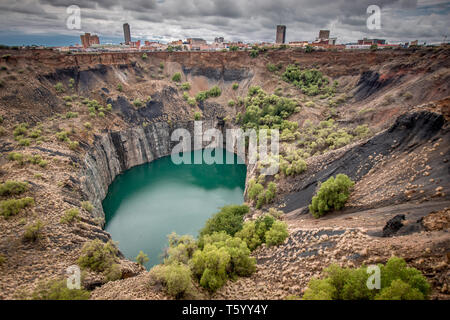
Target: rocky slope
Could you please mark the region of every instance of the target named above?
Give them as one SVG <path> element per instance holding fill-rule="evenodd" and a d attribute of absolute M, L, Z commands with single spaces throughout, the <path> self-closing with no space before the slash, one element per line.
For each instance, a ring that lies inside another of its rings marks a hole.
<path fill-rule="evenodd" d="M 282 298 L 290 294 L 301 294 L 310 278 L 332 262 L 348 265 L 386 261 L 392 254 L 402 256 L 412 265 L 424 271 L 433 283 L 433 297 L 448 299 L 448 266 L 449 238 L 448 234 L 449 180 L 448 160 L 449 154 L 449 48 L 435 50 L 364 52 L 317 52 L 310 54 L 294 50 L 268 51 L 253 60 L 246 52 L 224 53 L 151 53 L 146 60 L 137 54 L 93 54 L 67 55 L 45 50 L 7 51 L 0 53 L 0 113 L 2 117 L 0 144 L 0 180 L 28 181 L 30 188 L 23 196 L 32 196 L 37 204 L 8 219 L 0 218 L 0 253 L 6 260 L 0 266 L 0 299 L 27 297 L 39 281 L 66 274 L 64 269 L 75 263 L 85 242 L 97 238 L 106 241 L 111 237 L 101 229 L 103 214 L 101 202 L 115 176 L 129 168 L 169 154 L 173 144 L 169 138 L 172 131 L 181 125 L 191 132 L 194 113 L 201 111 L 205 119 L 204 128 L 224 128 L 223 117 L 233 118 L 243 108 L 227 104 L 229 100 L 245 96 L 250 85 L 258 85 L 270 93 L 278 89 L 285 96 L 297 99 L 303 109 L 290 118 L 302 127 L 306 119 L 316 123 L 328 117 L 330 108 L 326 101 L 314 97 L 312 106 L 305 103 L 308 99 L 293 86 L 280 80 L 280 73 L 267 71 L 266 64 L 273 63 L 284 65 L 297 63 L 303 68 L 317 68 L 333 80 L 339 80 L 338 94 L 346 96 L 335 109 L 338 125 L 353 127 L 364 122 L 378 135 L 309 159 L 307 171 L 299 176 L 281 181 L 276 205 L 285 211 L 291 234 L 283 245 L 275 248 L 260 248 L 255 253 L 259 270 L 253 275 L 228 284 L 212 296 L 200 290 L 198 298 Z M 121 259 L 123 279 L 102 285 L 102 278 L 95 274 L 86 275 L 86 285 L 93 290 L 92 298 L 167 298 L 165 294 L 147 286 L 147 273 L 134 263 Z M 358 182 L 344 211 L 316 220 L 304 209 L 309 202 L 318 182 L 343 171 Z M 170 79 L 177 71 L 191 84 L 190 97 L 217 84 L 222 90 L 222 96 L 191 106 L 185 101 L 179 85 Z M 90 200 L 96 208 L 91 212 L 81 209 L 81 221 L 73 224 L 59 223 L 65 211 L 74 207 L 80 208 L 83 200 Z M 25 228 L 38 220 L 44 223 L 40 240 L 31 243 L 22 240 Z M 381 237 L 386 222 L 400 213 L 405 215 L 401 228 L 392 233 L 393 237 Z M 95 100 L 102 106 L 111 105 L 111 109 L 102 116 L 91 116 L 84 99 Z M 43 167 L 28 161 L 9 161 L 8 156 L 13 150 L 26 157 L 39 156 L 48 163 Z M 22 143 L 15 138 L 13 132 L 17 124 L 28 122 L 29 143 Z M 57 136 L 63 131 L 80 145 L 74 147 Z M 40 130 L 38 138 L 31 138 L 30 131 Z M 137 98 L 145 102 L 139 107 L 133 105 Z M 61 82 L 64 92 L 58 92 L 55 85 Z M 236 91 L 231 87 L 234 83 L 240 84 Z"/>

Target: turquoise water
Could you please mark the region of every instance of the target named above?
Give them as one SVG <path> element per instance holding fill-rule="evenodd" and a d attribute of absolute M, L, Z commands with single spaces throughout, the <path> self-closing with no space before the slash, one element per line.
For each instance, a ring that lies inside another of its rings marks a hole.
<path fill-rule="evenodd" d="M 118 242 L 119 248 L 128 259 L 134 260 L 141 249 L 151 260 L 146 264 L 147 268 L 162 262 L 160 258 L 167 243 L 167 235 L 174 231 L 178 234 L 192 234 L 195 238 L 207 219 L 225 205 L 243 203 L 243 194 L 245 186 L 246 166 L 236 162 L 237 156 L 234 154 L 235 164 L 190 164 L 175 165 L 172 161 L 170 156 L 162 158 L 146 164 L 132 168 L 117 177 L 109 187 L 107 196 L 103 202 L 103 207 L 106 218 L 106 224 L 105 228 L 111 235 L 113 240 Z M 190 153 L 192 159 L 194 153 L 200 154 L 203 150 L 198 150 Z M 224 160 L 227 155 L 224 150 Z"/>

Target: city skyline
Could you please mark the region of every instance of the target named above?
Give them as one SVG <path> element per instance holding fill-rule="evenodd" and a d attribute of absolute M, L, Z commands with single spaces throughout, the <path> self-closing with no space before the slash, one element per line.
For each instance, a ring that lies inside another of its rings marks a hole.
<path fill-rule="evenodd" d="M 228 41 L 238 41 L 251 42 L 259 41 L 276 42 L 274 29 L 278 24 L 287 25 L 286 41 L 314 40 L 319 29 L 330 29 L 333 37 L 338 37 L 338 43 L 352 42 L 364 37 L 386 39 L 391 42 L 403 42 L 417 39 L 421 42 L 434 43 L 442 41 L 448 30 L 448 21 L 450 17 L 450 1 L 407 0 L 387 1 L 360 1 L 356 3 L 346 0 L 341 0 L 325 5 L 320 1 L 304 0 L 300 1 L 288 0 L 281 0 L 275 3 L 263 0 L 256 4 L 253 0 L 241 1 L 192 0 L 184 2 L 182 7 L 176 0 L 135 1 L 131 3 L 119 0 L 83 1 L 74 2 L 63 0 L 24 0 L 12 1 L 8 0 L 1 3 L 0 43 L 10 45 L 33 44 L 52 45 L 46 42 L 53 37 L 59 37 L 60 41 L 57 45 L 67 45 L 77 43 L 73 41 L 85 32 L 98 34 L 102 43 L 109 42 L 118 43 L 123 41 L 123 23 L 129 23 L 132 29 L 131 39 L 154 40 L 163 42 L 191 38 L 203 38 L 211 42 L 217 37 L 223 37 Z M 366 26 L 367 6 L 373 2 L 381 7 L 381 30 L 368 30 Z M 66 25 L 67 14 L 66 7 L 75 4 L 81 8 L 81 30 L 67 30 Z"/>

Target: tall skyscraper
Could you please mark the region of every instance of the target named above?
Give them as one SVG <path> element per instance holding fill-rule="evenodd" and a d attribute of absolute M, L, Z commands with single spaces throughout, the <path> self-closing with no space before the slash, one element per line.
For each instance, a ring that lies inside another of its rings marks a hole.
<path fill-rule="evenodd" d="M 276 38 L 276 43 L 279 44 L 284 44 L 286 39 L 286 26 L 282 25 L 278 25 L 277 27 Z"/>
<path fill-rule="evenodd" d="M 127 23 L 123 24 L 124 35 L 125 43 L 125 44 L 129 45 L 131 42 L 131 38 L 130 27 L 128 23 Z"/>

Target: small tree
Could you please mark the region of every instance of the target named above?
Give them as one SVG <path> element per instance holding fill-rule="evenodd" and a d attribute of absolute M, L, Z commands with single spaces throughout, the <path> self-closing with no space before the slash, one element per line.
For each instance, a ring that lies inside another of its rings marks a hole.
<path fill-rule="evenodd" d="M 136 258 L 136 260 L 138 264 L 143 265 L 149 261 L 148 255 L 144 253 L 142 252 L 144 251 L 140 251 Z"/>
<path fill-rule="evenodd" d="M 333 209 L 336 210 L 340 210 L 344 205 L 348 199 L 351 189 L 354 185 L 354 183 L 347 175 L 343 174 L 337 174 L 336 179 L 333 177 L 331 177 L 326 181 L 320 185 L 319 190 L 316 195 L 312 198 L 312 202 L 309 207 L 310 211 L 315 218 L 318 218 L 323 215 L 327 212 Z"/>

